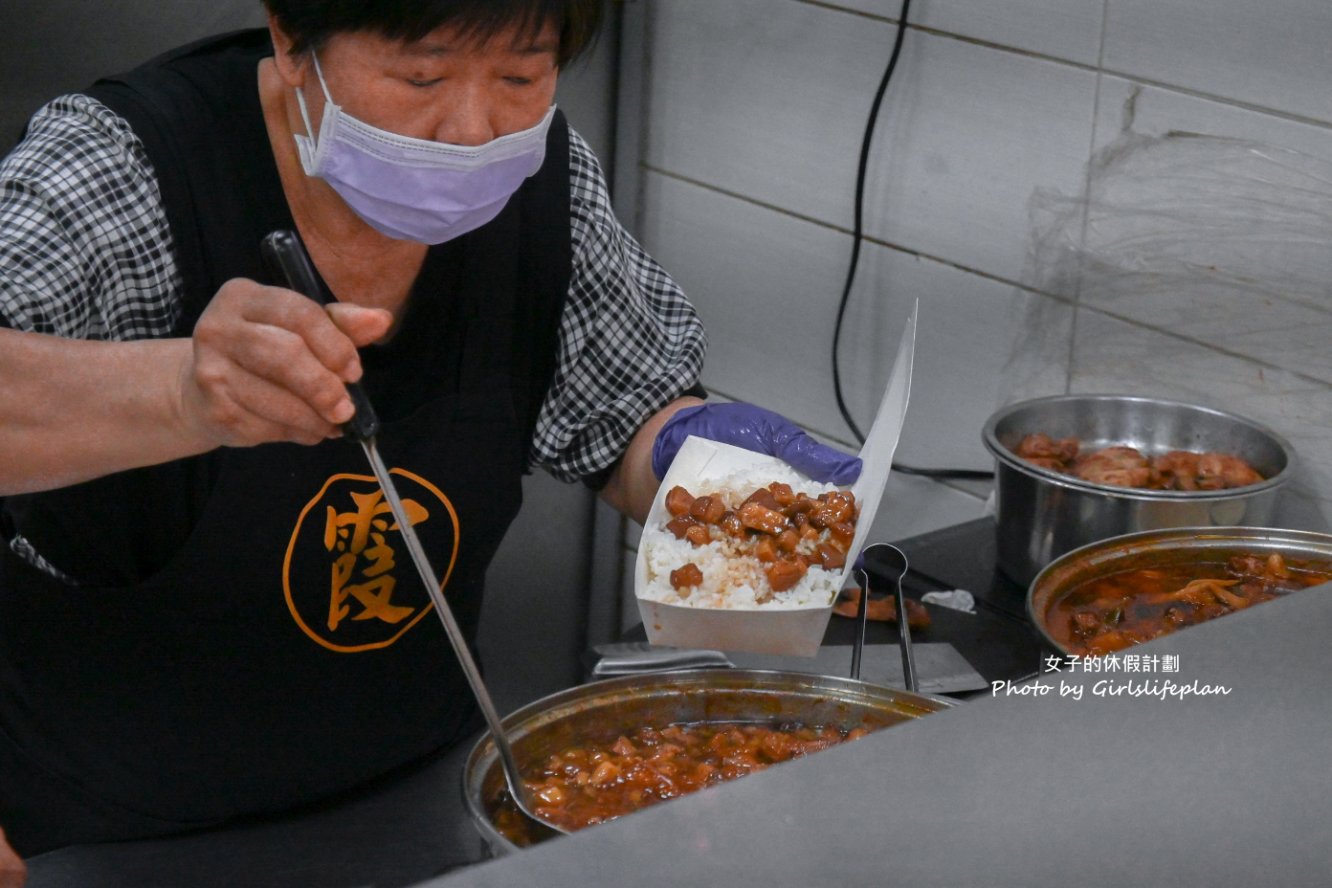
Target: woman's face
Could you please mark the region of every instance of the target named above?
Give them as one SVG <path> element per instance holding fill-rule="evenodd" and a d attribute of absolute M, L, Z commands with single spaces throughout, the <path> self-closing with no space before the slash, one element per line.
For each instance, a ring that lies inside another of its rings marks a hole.
<path fill-rule="evenodd" d="M 407 43 L 367 32 L 335 34 L 317 53 L 329 96 L 350 115 L 376 127 L 410 137 L 475 147 L 504 135 L 524 130 L 538 124 L 554 100 L 557 77 L 558 33 L 552 24 L 535 34 L 515 28 L 497 33 L 485 43 L 462 38 L 451 28 L 440 28 L 419 41 Z M 303 90 L 316 132 L 322 117 L 324 98 L 309 54 L 303 63 Z"/>

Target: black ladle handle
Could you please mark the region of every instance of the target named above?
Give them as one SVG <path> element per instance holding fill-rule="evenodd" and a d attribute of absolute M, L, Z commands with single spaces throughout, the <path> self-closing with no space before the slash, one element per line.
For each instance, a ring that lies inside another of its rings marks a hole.
<path fill-rule="evenodd" d="M 326 307 L 332 300 L 320 281 L 305 249 L 295 231 L 279 230 L 266 235 L 261 242 L 261 253 L 267 271 L 275 282 L 285 283 L 287 287 L 312 299 Z M 378 418 L 362 386 L 358 383 L 347 383 L 346 388 L 355 410 L 353 417 L 341 426 L 345 438 L 360 442 L 372 440 L 380 428 Z"/>

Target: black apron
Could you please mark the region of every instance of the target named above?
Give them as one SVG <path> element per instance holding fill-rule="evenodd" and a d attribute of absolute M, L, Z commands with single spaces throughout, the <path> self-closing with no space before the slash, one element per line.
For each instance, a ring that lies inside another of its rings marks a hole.
<path fill-rule="evenodd" d="M 280 444 L 229 450 L 111 476 L 58 491 L 4 500 L 2 530 L 22 534 L 81 585 L 60 583 L 0 546 L 0 822 L 26 855 L 70 843 L 156 835 L 284 809 L 329 796 L 458 742 L 476 726 L 470 691 L 358 445 L 331 440 L 314 447 Z M 471 638 L 479 616 L 484 571 L 521 502 L 521 479 L 536 414 L 553 370 L 558 317 L 570 277 L 567 127 L 556 115 L 543 168 L 487 227 L 430 250 L 397 335 L 389 344 L 363 350 L 367 390 L 383 421 L 378 443 L 461 625 Z M 190 46 L 88 91 L 132 123 L 157 170 L 188 297 L 178 333 L 185 336 L 220 283 L 235 275 L 261 278 L 257 244 L 268 230 L 293 227 L 267 143 L 257 96 L 257 62 L 271 51 L 262 32 L 246 32 Z"/>

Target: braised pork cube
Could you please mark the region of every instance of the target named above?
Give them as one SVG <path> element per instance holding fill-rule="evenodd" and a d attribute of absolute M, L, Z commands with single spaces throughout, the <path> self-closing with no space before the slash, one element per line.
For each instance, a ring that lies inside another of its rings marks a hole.
<path fill-rule="evenodd" d="M 779 534 L 788 527 L 787 519 L 781 512 L 770 509 L 756 502 L 749 502 L 741 507 L 738 513 L 741 522 L 745 527 L 775 535 Z"/>
<path fill-rule="evenodd" d="M 725 503 L 720 496 L 705 495 L 696 498 L 690 506 L 689 511 L 690 516 L 705 524 L 717 524 L 727 510 Z"/>
<path fill-rule="evenodd" d="M 665 497 L 664 504 L 669 514 L 677 518 L 688 514 L 695 498 L 683 487 L 677 485 L 670 490 Z"/>
<path fill-rule="evenodd" d="M 685 590 L 701 585 L 703 578 L 701 570 L 696 564 L 690 562 L 675 570 L 670 572 L 670 582 L 673 588 L 678 591 Z"/>

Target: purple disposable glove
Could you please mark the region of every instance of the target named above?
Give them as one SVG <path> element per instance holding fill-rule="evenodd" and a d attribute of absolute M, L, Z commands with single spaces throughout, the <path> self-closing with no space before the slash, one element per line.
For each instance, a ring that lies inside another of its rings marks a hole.
<path fill-rule="evenodd" d="M 717 403 L 684 408 L 674 414 L 657 435 L 654 443 L 652 465 L 656 478 L 663 478 L 683 442 L 691 435 L 733 445 L 779 458 L 816 481 L 848 486 L 859 477 L 862 467 L 860 459 L 819 443 L 798 427 L 780 415 L 748 403 Z"/>

